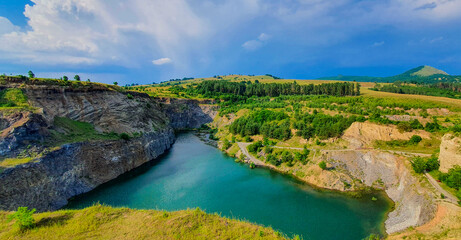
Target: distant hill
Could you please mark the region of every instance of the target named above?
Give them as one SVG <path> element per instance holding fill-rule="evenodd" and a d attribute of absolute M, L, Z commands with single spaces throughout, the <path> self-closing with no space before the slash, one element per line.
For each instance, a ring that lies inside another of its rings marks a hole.
<path fill-rule="evenodd" d="M 456 76 L 450 75 L 443 71 L 430 66 L 419 66 L 419 67 L 411 69 L 401 74 L 393 76 L 387 77 L 358 76 L 346 76 L 340 75 L 332 77 L 327 77 L 317 78 L 320 80 L 338 80 L 347 81 L 370 82 L 388 82 L 403 81 L 417 83 L 423 83 L 446 82 L 461 82 L 461 76 Z"/>

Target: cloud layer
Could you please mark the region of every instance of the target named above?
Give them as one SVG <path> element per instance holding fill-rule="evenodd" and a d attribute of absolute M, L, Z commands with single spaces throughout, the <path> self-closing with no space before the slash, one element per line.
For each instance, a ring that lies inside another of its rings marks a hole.
<path fill-rule="evenodd" d="M 120 66 L 130 69 L 169 63 L 179 72 L 193 72 L 199 69 L 226 68 L 215 63 L 226 55 L 226 64 L 233 65 L 247 52 L 262 52 L 262 46 L 272 46 L 263 50 L 283 51 L 288 55 L 279 59 L 285 59 L 302 51 L 311 57 L 303 60 L 307 62 L 322 61 L 325 55 L 320 50 L 327 51 L 331 48 L 357 39 L 367 46 L 382 47 L 390 45 L 394 39 L 403 34 L 412 34 L 421 39 L 421 32 L 426 31 L 428 39 L 438 39 L 434 42 L 449 41 L 450 36 L 441 36 L 446 32 L 450 32 L 461 23 L 461 0 L 397 0 L 375 1 L 342 0 L 334 1 L 308 0 L 272 1 L 250 0 L 135 0 L 128 2 L 121 0 L 31 0 L 34 4 L 25 6 L 24 16 L 29 19 L 27 28 L 15 26 L 7 19 L 0 16 L 0 62 L 12 62 L 18 64 L 81 66 L 97 65 L 104 66 Z M 389 42 L 389 36 L 378 36 L 384 34 L 393 34 Z M 286 65 L 292 60 L 285 60 Z"/>

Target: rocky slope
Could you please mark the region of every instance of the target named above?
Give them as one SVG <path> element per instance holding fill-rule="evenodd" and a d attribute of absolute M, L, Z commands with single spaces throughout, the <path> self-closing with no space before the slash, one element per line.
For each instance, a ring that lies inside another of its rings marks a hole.
<path fill-rule="evenodd" d="M 174 141 L 174 133 L 170 128 L 154 133 L 148 133 L 141 137 L 127 141 L 121 140 L 75 143 L 62 146 L 59 150 L 54 151 L 33 162 L 7 169 L 0 175 L 0 209 L 7 210 L 13 210 L 21 206 L 27 206 L 31 208 L 35 208 L 39 211 L 56 210 L 66 205 L 69 198 L 90 191 L 101 184 L 109 181 L 128 171 L 156 158 L 170 148 Z"/>
<path fill-rule="evenodd" d="M 452 134 L 446 134 L 442 137 L 442 141 L 440 147 L 439 162 L 440 160 L 440 171 L 444 172 L 448 172 L 449 169 L 456 165 L 457 165 L 461 166 L 461 138 L 457 137 Z"/>
<path fill-rule="evenodd" d="M 389 213 L 388 218 L 385 223 L 387 233 L 394 233 L 405 229 L 409 227 L 421 225 L 431 220 L 435 214 L 436 208 L 433 194 L 423 188 L 418 178 L 412 175 L 408 167 L 405 166 L 405 159 L 396 156 L 390 153 L 379 151 L 365 151 L 349 150 L 351 151 L 331 152 L 327 153 L 328 157 L 328 162 L 335 168 L 346 170 L 353 178 L 358 179 L 365 185 L 383 189 L 387 194 L 395 203 L 395 209 Z"/>
<path fill-rule="evenodd" d="M 372 147 L 374 141 L 377 140 L 385 141 L 398 140 L 408 140 L 414 135 L 418 135 L 425 139 L 430 139 L 430 134 L 424 131 L 420 130 L 415 130 L 411 132 L 406 132 L 400 133 L 396 126 L 388 126 L 376 124 L 368 122 L 354 122 L 344 133 L 342 138 L 350 142 L 351 148 Z"/>
<path fill-rule="evenodd" d="M 27 206 L 41 211 L 58 209 L 66 204 L 68 199 L 79 194 L 90 191 L 99 185 L 156 158 L 170 148 L 174 141 L 174 129 L 194 128 L 211 121 L 214 113 L 213 107 L 201 106 L 199 102 L 185 100 L 161 103 L 142 93 L 117 91 L 98 84 L 81 84 L 62 86 L 55 84 L 26 84 L 14 81 L 1 83 L 0 89 L 21 88 L 33 110 L 16 110 L 12 112 L 1 112 L 0 119 L 1 134 L 0 141 L 0 157 L 15 157 L 24 152 L 36 151 L 40 157 L 29 163 L 6 169 L 0 173 L 0 209 L 13 210 L 20 206 Z M 126 133 L 134 136 L 129 139 L 95 140 L 66 144 L 59 147 L 48 146 L 51 129 L 55 130 L 55 117 L 62 117 L 75 121 L 90 123 L 96 131 L 102 134 L 117 133 Z"/>
<path fill-rule="evenodd" d="M 181 99 L 163 98 L 157 100 L 163 104 L 164 111 L 168 116 L 170 120 L 172 127 L 179 130 L 183 129 L 200 128 L 203 124 L 212 122 L 218 112 L 218 107 L 214 105 L 214 101 L 210 100 L 197 100 Z"/>

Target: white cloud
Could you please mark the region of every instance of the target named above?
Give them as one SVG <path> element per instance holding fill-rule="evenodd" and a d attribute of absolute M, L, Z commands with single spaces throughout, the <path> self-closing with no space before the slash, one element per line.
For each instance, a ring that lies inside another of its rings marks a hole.
<path fill-rule="evenodd" d="M 0 37 L 0 58 L 9 58 L 21 62 L 41 62 L 51 64 L 92 64 L 105 63 L 126 66 L 138 65 L 147 58 L 152 59 L 152 55 L 167 55 L 175 57 L 188 51 L 190 44 L 194 44 L 209 35 L 206 22 L 196 15 L 185 0 L 133 0 L 128 3 L 122 0 L 107 1 L 103 0 L 33 0 L 35 6 L 26 5 L 24 14 L 28 18 L 29 30 L 11 32 Z M 57 55 L 62 57 L 56 59 Z M 0 20 L 2 24 L 5 20 Z"/>
<path fill-rule="evenodd" d="M 258 38 L 258 40 L 262 41 L 266 41 L 270 39 L 271 36 L 265 33 L 261 33 Z"/>
<path fill-rule="evenodd" d="M 258 37 L 257 39 L 253 40 L 246 41 L 246 42 L 242 44 L 242 47 L 246 49 L 251 51 L 256 50 L 263 46 L 264 42 L 268 41 L 269 40 L 271 36 L 265 33 L 261 33 Z"/>
<path fill-rule="evenodd" d="M 162 65 L 170 63 L 172 63 L 172 60 L 169 58 L 161 58 L 159 59 L 154 60 L 151 62 L 155 65 Z"/>
<path fill-rule="evenodd" d="M 11 23 L 8 19 L 0 16 L 0 35 L 2 35 L 8 33 L 14 32 L 19 30 L 19 28 Z"/>
<path fill-rule="evenodd" d="M 379 41 L 381 42 L 374 42 L 372 46 L 375 47 L 379 47 L 384 45 L 386 43 L 383 41 Z"/>
<path fill-rule="evenodd" d="M 0 17 L 0 60 L 16 63 L 65 64 L 71 65 L 88 64 L 103 64 L 133 67 L 149 63 L 157 56 L 167 56 L 174 60 L 173 65 L 179 69 L 191 69 L 193 64 L 209 64 L 213 62 L 214 53 L 233 45 L 231 41 L 238 41 L 234 36 L 242 36 L 247 29 L 258 29 L 258 31 L 270 31 L 271 35 L 263 33 L 253 39 L 249 39 L 240 46 L 247 50 L 257 50 L 274 38 L 279 42 L 299 47 L 309 46 L 320 47 L 346 41 L 359 34 L 382 28 L 418 31 L 430 26 L 435 29 L 439 26 L 446 27 L 446 22 L 460 22 L 461 0 L 411 0 L 367 1 L 345 0 L 329 1 L 313 0 L 273 1 L 249 0 L 133 0 L 129 2 L 122 0 L 32 0 L 33 6 L 27 5 L 24 14 L 29 20 L 25 31 L 15 26 L 7 19 Z M 207 61 L 196 61 L 196 59 L 207 59 Z"/>

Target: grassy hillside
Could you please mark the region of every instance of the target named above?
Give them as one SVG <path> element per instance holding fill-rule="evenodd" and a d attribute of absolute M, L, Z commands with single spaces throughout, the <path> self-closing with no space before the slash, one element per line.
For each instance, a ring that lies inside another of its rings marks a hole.
<path fill-rule="evenodd" d="M 251 224 L 243 221 L 227 219 L 215 214 L 207 214 L 198 209 L 172 212 L 153 210 L 135 210 L 124 208 L 117 208 L 98 205 L 81 210 L 64 210 L 53 212 L 34 214 L 34 218 L 36 222 L 36 227 L 30 230 L 21 231 L 11 222 L 7 222 L 7 217 L 10 213 L 0 211 L 0 239 L 57 239 L 61 240 L 70 239 L 285 239 L 282 235 L 272 229 Z"/>
<path fill-rule="evenodd" d="M 393 76 L 385 77 L 361 76 L 346 76 L 340 75 L 336 76 L 317 78 L 320 80 L 337 80 L 346 81 L 369 82 L 389 82 L 402 81 L 418 83 L 424 83 L 447 82 L 461 82 L 461 76 L 454 76 L 450 75 L 443 71 L 430 66 L 419 66 L 419 67 L 411 69 L 401 74 Z"/>

